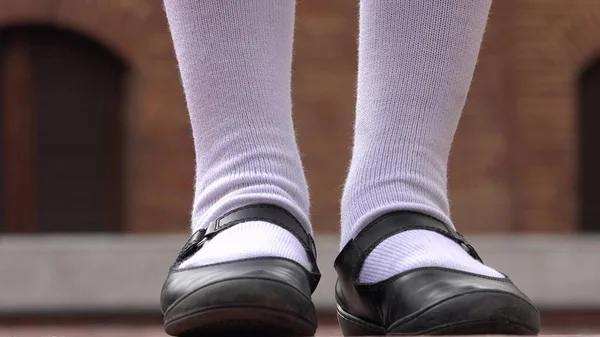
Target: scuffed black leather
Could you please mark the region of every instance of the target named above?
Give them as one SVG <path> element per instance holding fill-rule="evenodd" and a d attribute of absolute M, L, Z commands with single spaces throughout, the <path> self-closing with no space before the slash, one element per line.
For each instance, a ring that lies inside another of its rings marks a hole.
<path fill-rule="evenodd" d="M 418 229 L 434 231 L 457 242 L 475 259 L 482 260 L 465 238 L 450 227 L 434 218 L 413 212 L 393 212 L 374 221 L 345 246 L 336 259 L 334 266 L 338 274 L 338 280 L 336 284 L 336 301 L 341 309 L 357 318 L 385 329 L 450 299 L 466 294 L 480 292 L 503 293 L 518 300 L 514 303 L 521 303 L 526 307 L 531 307 L 532 315 L 539 315 L 529 298 L 516 287 L 508 278 L 493 278 L 449 269 L 434 267 L 415 269 L 398 275 L 390 279 L 374 284 L 361 284 L 358 280 L 358 276 L 367 255 L 380 243 L 387 238 L 403 231 Z"/>
<path fill-rule="evenodd" d="M 256 279 L 270 280 L 274 282 L 280 282 L 295 288 L 310 300 L 310 296 L 316 287 L 317 281 L 301 266 L 293 261 L 276 258 L 257 258 L 230 262 L 189 269 L 172 270 L 165 281 L 161 295 L 161 308 L 163 313 L 190 294 L 199 291 L 207 287 L 215 287 L 220 283 L 225 284 L 233 280 Z M 223 305 L 223 298 L 217 299 L 206 296 L 203 302 L 198 303 L 198 307 L 209 307 L 215 304 L 210 302 L 218 299 L 219 305 Z"/>
<path fill-rule="evenodd" d="M 298 220 L 285 210 L 277 206 L 260 204 L 240 208 L 226 214 L 210 224 L 208 228 L 195 232 L 181 250 L 170 270 L 161 292 L 161 308 L 164 313 L 187 296 L 204 288 L 235 280 L 252 279 L 261 279 L 284 283 L 296 289 L 310 300 L 310 295 L 316 288 L 321 276 L 316 263 L 316 248 L 313 240 Z M 201 249 L 206 242 L 224 230 L 241 223 L 250 221 L 265 221 L 281 227 L 291 232 L 302 243 L 313 266 L 312 270 L 308 271 L 296 262 L 280 258 L 258 258 L 242 260 L 185 269 L 179 269 L 180 264 Z M 209 296 L 205 296 L 206 303 L 198 303 L 197 306 L 210 306 L 213 299 Z"/>

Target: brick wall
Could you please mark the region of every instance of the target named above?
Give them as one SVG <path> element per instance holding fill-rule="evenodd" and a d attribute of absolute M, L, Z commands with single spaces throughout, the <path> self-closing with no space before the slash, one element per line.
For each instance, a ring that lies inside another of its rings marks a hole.
<path fill-rule="evenodd" d="M 511 56 L 511 66 L 514 107 L 512 114 L 516 174 L 513 183 L 513 195 L 516 202 L 516 221 L 523 230 L 556 232 L 574 230 L 578 225 L 578 121 L 577 80 L 582 70 L 596 58 L 600 43 L 598 19 L 600 14 L 600 3 L 592 0 L 566 1 L 512 0 L 515 6 L 514 25 L 514 52 Z"/>
<path fill-rule="evenodd" d="M 462 230 L 469 232 L 535 231 L 571 231 L 577 226 L 577 109 L 575 80 L 581 68 L 590 62 L 600 45 L 600 2 L 593 0 L 501 0 L 495 2 L 474 82 L 454 146 L 451 160 L 450 187 L 454 217 Z M 4 25 L 17 24 L 47 24 L 70 28 L 106 45 L 130 65 L 130 82 L 125 120 L 127 130 L 126 205 L 127 222 L 133 231 L 165 232 L 186 230 L 192 193 L 193 171 L 193 153 L 188 120 L 170 39 L 160 0 L 0 0 L 0 23 Z M 321 233 L 337 231 L 339 197 L 349 157 L 352 132 L 356 62 L 357 0 L 299 1 L 294 72 L 294 112 L 307 174 L 311 186 L 315 227 Z"/>

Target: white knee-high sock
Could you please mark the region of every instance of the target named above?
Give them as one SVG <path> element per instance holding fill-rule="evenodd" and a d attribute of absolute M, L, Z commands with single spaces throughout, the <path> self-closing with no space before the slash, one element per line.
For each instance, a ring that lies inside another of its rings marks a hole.
<path fill-rule="evenodd" d="M 451 225 L 447 192 L 447 165 L 450 148 L 471 82 L 492 0 L 360 0 L 359 64 L 355 140 L 351 165 L 342 200 L 342 246 L 375 218 L 394 210 L 408 210 L 421 212 L 439 219 Z M 477 262 L 452 241 L 434 232 L 420 231 L 408 231 L 387 239 L 368 256 L 360 276 L 362 282 L 376 282 L 414 268 L 432 266 L 448 267 L 487 275 L 502 276 L 496 271 Z"/>
<path fill-rule="evenodd" d="M 309 201 L 307 186 L 296 142 L 291 113 L 291 70 L 295 0 L 165 0 L 164 3 L 178 61 L 192 125 L 197 163 L 195 190 L 192 218 L 192 230 L 204 228 L 214 219 L 235 208 L 257 203 L 268 203 L 282 206 L 294 215 L 311 231 L 308 217 Z M 292 259 L 309 268 L 309 262 L 301 245 L 291 234 L 277 226 L 262 222 L 248 222 L 224 231 L 206 244 L 204 248 L 181 266 L 187 267 L 260 256 L 278 256 Z"/>

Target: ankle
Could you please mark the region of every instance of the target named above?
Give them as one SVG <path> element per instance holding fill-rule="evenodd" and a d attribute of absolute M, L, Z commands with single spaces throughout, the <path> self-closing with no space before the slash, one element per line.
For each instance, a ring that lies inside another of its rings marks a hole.
<path fill-rule="evenodd" d="M 360 282 L 371 283 L 379 282 L 404 272 L 420 268 L 435 267 L 452 269 L 492 277 L 504 277 L 502 274 L 474 259 L 458 244 L 445 236 L 429 230 L 409 230 L 392 236 L 380 243 L 366 258 L 359 277 Z"/>
<path fill-rule="evenodd" d="M 184 268 L 195 267 L 237 260 L 264 257 L 276 257 L 289 259 L 298 263 L 308 270 L 313 269 L 307 253 L 298 239 L 286 229 L 268 222 L 258 221 L 249 221 L 247 222 L 238 224 L 224 231 L 207 242 L 200 250 L 187 260 L 182 263 L 180 268 Z"/>

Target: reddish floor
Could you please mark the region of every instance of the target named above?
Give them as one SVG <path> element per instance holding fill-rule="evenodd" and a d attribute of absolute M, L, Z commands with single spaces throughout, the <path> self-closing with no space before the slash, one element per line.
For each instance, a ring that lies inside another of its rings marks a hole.
<path fill-rule="evenodd" d="M 110 315 L 105 317 L 96 316 L 68 317 L 57 316 L 39 317 L 0 317 L 0 337 L 148 337 L 167 337 L 160 326 L 161 318 L 155 315 L 145 316 Z M 587 311 L 583 312 L 546 312 L 542 314 L 542 335 L 567 335 L 600 337 L 600 311 Z M 317 332 L 317 336 L 322 337 L 326 336 L 337 337 L 341 336 L 335 315 L 319 315 L 319 322 L 320 327 Z"/>
<path fill-rule="evenodd" d="M 141 327 L 129 326 L 115 326 L 111 327 L 89 326 L 70 327 L 62 326 L 40 326 L 34 327 L 20 326 L 12 328 L 0 328 L 0 336 L 31 337 L 130 337 L 167 337 L 160 326 L 145 326 Z M 596 337 L 600 337 L 600 335 L 593 335 L 600 331 L 596 329 L 591 330 L 587 329 L 570 329 L 562 331 L 552 329 L 554 331 L 546 331 L 546 335 L 557 334 L 571 334 L 578 333 L 575 337 L 591 336 Z M 316 336 L 329 336 L 336 337 L 341 336 L 340 332 L 337 326 L 331 325 L 320 327 Z"/>
<path fill-rule="evenodd" d="M 122 326 L 114 327 L 94 327 L 90 326 L 80 327 L 63 327 L 42 326 L 40 327 L 26 327 L 0 328 L 0 336 L 31 337 L 123 337 L 164 337 L 168 336 L 162 330 L 161 326 L 143 327 L 126 327 Z M 317 333 L 318 336 L 341 336 L 339 329 L 335 326 L 326 326 L 319 329 Z"/>

